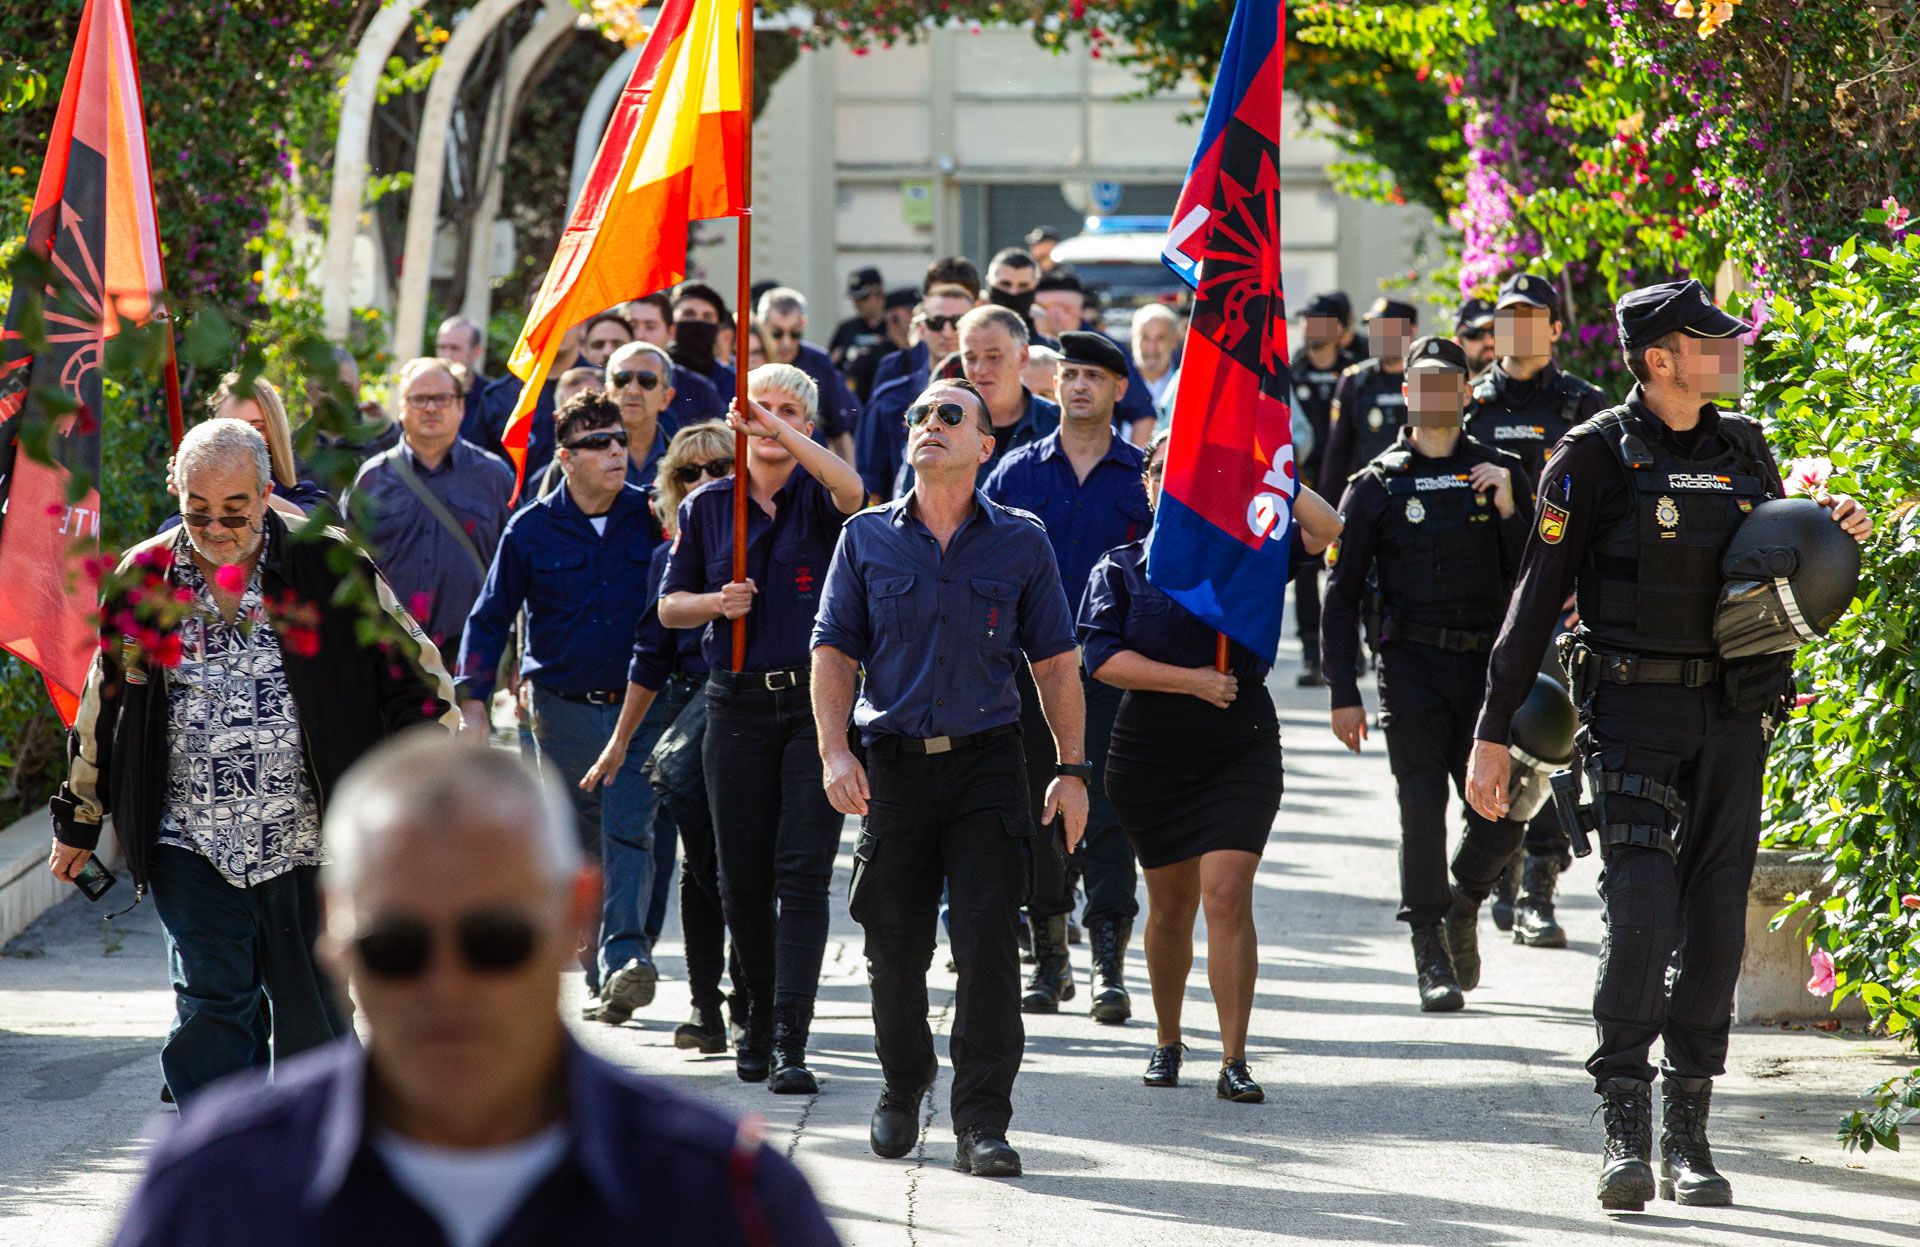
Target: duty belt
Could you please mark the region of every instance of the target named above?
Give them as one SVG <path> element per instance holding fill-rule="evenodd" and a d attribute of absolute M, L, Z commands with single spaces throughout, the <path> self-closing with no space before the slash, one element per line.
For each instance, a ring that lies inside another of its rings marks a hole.
<path fill-rule="evenodd" d="M 931 756 L 981 746 L 999 738 L 1020 732 L 1016 722 L 965 736 L 941 736 L 929 738 L 912 738 L 889 734 L 878 737 L 872 747 L 875 751 L 909 753 Z"/>
<path fill-rule="evenodd" d="M 1615 684 L 1664 684 L 1698 688 L 1713 684 L 1721 675 L 1721 661 L 1716 658 L 1652 658 L 1631 654 L 1591 651 L 1589 661 L 1593 663 L 1602 681 Z"/>
<path fill-rule="evenodd" d="M 766 672 L 735 672 L 716 668 L 709 673 L 709 679 L 726 687 L 773 691 L 778 691 L 803 687 L 809 682 L 809 670 L 803 666 Z"/>
<path fill-rule="evenodd" d="M 1465 653 L 1486 653 L 1491 651 L 1496 638 L 1492 632 L 1436 627 L 1412 623 L 1406 623 L 1390 619 L 1383 628 L 1382 644 L 1400 641 L 1409 641 L 1432 646 L 1448 652 Z"/>

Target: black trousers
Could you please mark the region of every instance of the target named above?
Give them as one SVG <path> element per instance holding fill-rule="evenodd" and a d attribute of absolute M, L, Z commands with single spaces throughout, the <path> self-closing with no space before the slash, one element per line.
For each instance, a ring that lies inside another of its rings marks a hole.
<path fill-rule="evenodd" d="M 866 752 L 871 796 L 855 856 L 849 911 L 864 929 L 875 1030 L 875 1048 L 888 1084 L 903 1091 L 931 1082 L 937 1066 L 930 1025 L 926 977 L 933 954 L 942 887 L 948 888 L 951 942 L 958 975 L 950 1044 L 954 1073 L 950 1110 L 954 1127 L 1003 1135 L 1011 1119 L 1011 1091 L 1024 1051 L 1016 920 L 1032 884 L 1034 828 L 1027 806 L 1021 738 L 1011 733 L 972 748 L 927 757 L 895 750 L 882 740 Z"/>
<path fill-rule="evenodd" d="M 1663 1041 L 1665 1072 L 1684 1077 L 1713 1077 L 1724 1073 L 1734 989 L 1742 960 L 1748 890 L 1758 847 L 1765 744 L 1760 714 L 1729 714 L 1717 688 L 1602 684 L 1593 695 L 1589 743 L 1605 769 L 1643 775 L 1676 788 L 1688 805 L 1678 827 L 1677 854 L 1635 847 L 1602 848 L 1600 885 L 1607 921 L 1594 1002 L 1599 1044 L 1586 1064 L 1597 1083 L 1613 1078 L 1652 1079 L 1649 1049 L 1656 1036 Z M 1604 821 L 1673 825 L 1659 804 L 1615 795 L 1608 798 Z"/>
<path fill-rule="evenodd" d="M 828 929 L 827 899 L 843 818 L 828 802 L 823 789 L 808 685 L 776 691 L 737 685 L 730 672 L 713 672 L 707 687 L 707 726 L 702 748 L 726 922 L 731 933 L 748 996 L 757 1010 L 784 1003 L 810 1003 L 816 994 Z"/>
<path fill-rule="evenodd" d="M 1081 679 L 1085 708 L 1085 748 L 1094 772 L 1089 791 L 1089 815 L 1085 834 L 1075 854 L 1064 854 L 1064 829 L 1040 824 L 1047 790 L 1055 774 L 1057 755 L 1029 669 L 1023 663 L 1016 680 L 1022 696 L 1022 736 L 1030 743 L 1043 738 L 1045 747 L 1030 748 L 1027 759 L 1027 788 L 1030 812 L 1039 834 L 1035 856 L 1035 884 L 1028 911 L 1035 920 L 1072 912 L 1076 885 L 1084 878 L 1087 896 L 1083 920 L 1089 926 L 1105 920 L 1130 921 L 1138 914 L 1136 860 L 1105 789 L 1105 773 L 1113 726 L 1124 691 L 1094 680 L 1082 670 Z"/>
<path fill-rule="evenodd" d="M 1379 685 L 1386 716 L 1387 752 L 1396 787 L 1402 832 L 1400 867 L 1402 900 L 1397 917 L 1415 927 L 1440 922 L 1452 902 L 1448 879 L 1446 816 L 1449 784 L 1460 797 L 1465 817 L 1464 834 L 1452 860 L 1452 877 L 1467 895 L 1482 900 L 1490 893 L 1522 839 L 1525 826 L 1513 820 L 1488 820 L 1465 805 L 1465 765 L 1473 743 L 1473 727 L 1485 689 L 1487 654 L 1454 653 L 1416 642 L 1395 642 L 1383 647 Z"/>
<path fill-rule="evenodd" d="M 728 959 L 725 921 L 712 819 L 706 792 L 702 750 L 708 714 L 704 685 L 700 687 L 676 717 L 649 760 L 648 773 L 679 833 L 682 859 L 678 896 L 691 1004 L 698 1010 L 717 1009 L 723 1000 L 720 983 L 722 972 L 731 968 L 736 984 L 744 977 Z"/>
<path fill-rule="evenodd" d="M 1290 559 L 1290 576 L 1293 589 L 1297 636 L 1302 645 L 1304 654 L 1317 658 L 1320 652 L 1321 591 L 1320 577 L 1324 566 L 1323 556 L 1307 554 L 1297 532 L 1293 535 Z"/>

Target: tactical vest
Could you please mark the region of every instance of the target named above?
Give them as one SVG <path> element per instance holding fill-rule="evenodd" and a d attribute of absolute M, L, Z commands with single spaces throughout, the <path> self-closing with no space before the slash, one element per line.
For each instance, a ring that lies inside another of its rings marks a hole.
<path fill-rule="evenodd" d="M 1495 406 L 1506 389 L 1491 372 L 1472 386 L 1463 423 L 1469 435 L 1481 442 L 1520 456 L 1531 479 L 1537 483 L 1553 448 L 1572 427 L 1579 423 L 1579 409 L 1588 388 L 1563 371 L 1555 376 L 1553 387 L 1539 387 L 1525 407 Z"/>
<path fill-rule="evenodd" d="M 1715 652 L 1713 621 L 1723 578 L 1719 567 L 1725 549 L 1755 503 L 1772 496 L 1750 446 L 1760 435 L 1744 418 L 1723 414 L 1710 458 L 1685 459 L 1624 406 L 1595 417 L 1575 433 L 1603 437 L 1628 476 L 1630 491 L 1628 515 L 1596 529 L 1578 572 L 1577 595 L 1581 638 L 1598 650 L 1661 655 L 1709 655 Z"/>
<path fill-rule="evenodd" d="M 1341 419 L 1351 423 L 1353 434 L 1352 463 L 1365 464 L 1393 447 L 1406 420 L 1406 406 L 1403 392 L 1404 374 L 1391 376 L 1384 373 L 1378 360 L 1369 360 L 1355 369 L 1357 382 L 1353 410 L 1342 409 Z"/>
<path fill-rule="evenodd" d="M 1489 631 L 1498 627 L 1504 615 L 1511 588 L 1503 572 L 1498 512 L 1487 493 L 1471 488 L 1468 469 L 1491 456 L 1464 454 L 1443 462 L 1419 456 L 1401 446 L 1377 457 L 1364 469 L 1383 484 L 1389 499 L 1375 542 L 1375 557 L 1384 614 L 1390 622 Z"/>

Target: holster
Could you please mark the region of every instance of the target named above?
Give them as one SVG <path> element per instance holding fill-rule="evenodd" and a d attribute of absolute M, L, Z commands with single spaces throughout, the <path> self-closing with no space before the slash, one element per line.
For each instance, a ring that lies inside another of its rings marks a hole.
<path fill-rule="evenodd" d="M 1793 692 L 1792 657 L 1790 653 L 1765 656 L 1745 661 L 1724 663 L 1721 689 L 1725 712 L 1738 715 L 1766 712 L 1771 716 L 1783 716 L 1782 711 L 1790 707 Z"/>

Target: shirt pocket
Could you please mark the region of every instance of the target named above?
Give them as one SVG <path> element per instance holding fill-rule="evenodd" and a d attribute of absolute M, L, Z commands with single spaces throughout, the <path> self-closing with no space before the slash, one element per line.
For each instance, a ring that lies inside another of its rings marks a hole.
<path fill-rule="evenodd" d="M 912 600 L 910 594 L 916 579 L 912 574 L 874 577 L 870 582 L 873 632 L 875 636 L 892 640 L 905 639 L 912 625 Z"/>
<path fill-rule="evenodd" d="M 592 596 L 585 586 L 587 555 L 584 549 L 564 549 L 535 554 L 530 559 L 533 575 L 528 597 L 530 601 L 561 609 L 576 609 L 583 605 L 582 598 Z"/>
<path fill-rule="evenodd" d="M 1018 586 L 1013 583 L 979 577 L 970 577 L 972 622 L 977 644 L 990 651 L 1003 651 L 1010 647 L 1015 633 Z"/>

